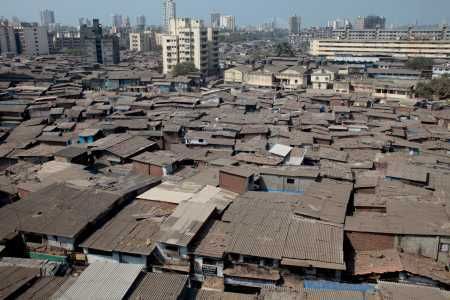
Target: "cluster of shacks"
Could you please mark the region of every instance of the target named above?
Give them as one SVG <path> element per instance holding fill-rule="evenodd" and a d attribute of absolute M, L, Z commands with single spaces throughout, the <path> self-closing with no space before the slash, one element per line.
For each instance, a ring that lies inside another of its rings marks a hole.
<path fill-rule="evenodd" d="M 443 290 L 450 288 L 450 109 L 446 105 L 421 107 L 360 94 L 304 93 L 258 89 L 246 90 L 224 85 L 192 92 L 160 93 L 148 90 L 137 92 L 124 91 L 88 90 L 82 81 L 97 72 L 76 64 L 75 58 L 58 58 L 53 62 L 11 63 L 0 72 L 0 298 L 29 299 L 241 299 L 448 299 L 450 295 Z"/>

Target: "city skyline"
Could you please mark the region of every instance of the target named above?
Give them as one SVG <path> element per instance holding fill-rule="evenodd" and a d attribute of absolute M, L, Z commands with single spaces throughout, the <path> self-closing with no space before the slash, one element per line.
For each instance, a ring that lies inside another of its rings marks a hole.
<path fill-rule="evenodd" d="M 209 20 L 209 13 L 216 12 L 235 16 L 237 21 L 238 25 L 254 25 L 266 22 L 271 19 L 284 20 L 283 26 L 287 26 L 288 16 L 296 14 L 302 17 L 303 25 L 308 26 L 326 25 L 327 21 L 337 18 L 348 18 L 353 21 L 357 16 L 373 14 L 386 16 L 388 24 L 413 24 L 417 22 L 421 24 L 435 24 L 449 21 L 450 2 L 443 0 L 435 0 L 432 6 L 440 9 L 430 9 L 428 2 L 421 0 L 414 0 L 408 1 L 408 10 L 404 10 L 404 3 L 399 1 L 394 3 L 388 0 L 382 0 L 375 2 L 367 0 L 358 1 L 348 0 L 341 1 L 323 0 L 312 2 L 286 0 L 276 1 L 262 4 L 255 0 L 246 1 L 243 8 L 242 1 L 232 0 L 226 2 L 198 0 L 195 5 L 186 1 L 177 1 L 178 15 Z M 102 23 L 109 25 L 111 21 L 111 15 L 118 14 L 130 16 L 133 21 L 137 15 L 146 15 L 148 24 L 157 25 L 161 23 L 161 0 L 148 1 L 136 0 L 126 5 L 117 0 L 108 1 L 108 10 L 102 5 L 103 1 L 97 1 L 93 5 L 91 1 L 81 0 L 74 3 L 70 3 L 53 0 L 44 0 L 37 3 L 30 3 L 25 0 L 3 0 L 1 16 L 8 18 L 15 16 L 24 21 L 39 21 L 41 10 L 48 9 L 55 10 L 56 22 L 69 25 L 76 25 L 79 17 L 99 18 Z M 254 14 L 254 7 L 258 7 L 259 14 Z M 21 9 L 28 6 L 27 10 Z"/>

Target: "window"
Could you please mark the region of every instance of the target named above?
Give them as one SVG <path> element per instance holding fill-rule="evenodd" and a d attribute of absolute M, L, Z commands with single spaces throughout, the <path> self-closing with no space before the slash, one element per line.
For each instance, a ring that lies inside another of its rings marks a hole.
<path fill-rule="evenodd" d="M 105 251 L 94 249 L 88 249 L 88 253 L 94 255 L 105 256 L 112 257 L 112 252 Z"/>
<path fill-rule="evenodd" d="M 204 257 L 203 260 L 203 264 L 212 265 L 216 265 L 217 261 L 213 259 Z"/>
<path fill-rule="evenodd" d="M 287 181 L 288 184 L 295 184 L 295 179 L 293 178 L 288 178 Z"/>
<path fill-rule="evenodd" d="M 440 249 L 441 252 L 449 252 L 449 244 L 441 244 Z"/>
<path fill-rule="evenodd" d="M 244 262 L 250 264 L 259 264 L 259 259 L 256 257 L 249 256 L 245 256 L 244 258 Z"/>
<path fill-rule="evenodd" d="M 173 252 L 178 254 L 178 247 L 176 246 L 170 245 L 166 245 L 165 248 L 167 252 Z"/>
<path fill-rule="evenodd" d="M 29 233 L 27 234 L 25 234 L 25 240 L 27 243 L 38 244 L 43 244 L 43 240 L 44 240 L 42 236 L 37 234 Z"/>

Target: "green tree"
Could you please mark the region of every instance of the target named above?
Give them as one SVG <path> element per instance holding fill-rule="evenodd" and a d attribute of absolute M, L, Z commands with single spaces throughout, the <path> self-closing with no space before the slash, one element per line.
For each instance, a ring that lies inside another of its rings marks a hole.
<path fill-rule="evenodd" d="M 406 67 L 416 70 L 424 70 L 429 68 L 432 67 L 433 63 L 433 61 L 431 58 L 417 57 L 418 58 L 413 58 L 408 60 L 406 64 Z"/>
<path fill-rule="evenodd" d="M 416 96 L 432 99 L 438 99 L 442 100 L 446 99 L 450 99 L 450 78 L 446 76 L 442 76 L 444 77 L 433 79 L 427 82 L 419 82 L 416 87 Z"/>
<path fill-rule="evenodd" d="M 199 71 L 195 66 L 195 64 L 191 62 L 184 62 L 177 64 L 174 68 L 172 72 L 173 77 L 186 75 L 190 73 L 194 73 Z"/>
<path fill-rule="evenodd" d="M 283 43 L 278 43 L 275 47 L 275 52 L 276 56 L 283 57 L 283 56 L 288 57 L 296 56 L 293 50 L 288 42 L 281 42 Z"/>
<path fill-rule="evenodd" d="M 431 98 L 433 97 L 434 92 L 429 83 L 423 82 L 419 82 L 416 87 L 415 91 L 417 96 L 430 99 Z"/>

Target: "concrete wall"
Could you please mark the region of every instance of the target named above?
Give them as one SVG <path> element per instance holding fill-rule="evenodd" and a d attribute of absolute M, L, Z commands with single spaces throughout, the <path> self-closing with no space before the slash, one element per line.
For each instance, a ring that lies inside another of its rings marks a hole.
<path fill-rule="evenodd" d="M 95 262 L 100 262 L 119 263 L 132 264 L 141 265 L 145 267 L 147 264 L 147 257 L 145 256 L 139 256 L 124 254 L 126 253 L 113 252 L 109 255 L 94 254 L 90 253 L 88 249 L 83 249 L 83 250 L 86 255 L 89 264 Z"/>
<path fill-rule="evenodd" d="M 62 237 L 52 236 L 47 236 L 47 241 L 48 245 L 53 247 L 65 249 L 71 251 L 72 251 L 75 249 L 74 240 L 72 239 Z"/>
<path fill-rule="evenodd" d="M 439 238 L 432 236 L 403 236 L 398 238 L 398 246 L 402 249 L 407 253 L 418 254 L 433 259 L 437 259 L 438 254 Z"/>
<path fill-rule="evenodd" d="M 224 80 L 225 82 L 229 82 L 242 83 L 244 79 L 243 78 L 243 74 L 241 71 L 234 69 L 229 69 L 224 72 Z"/>
<path fill-rule="evenodd" d="M 264 190 L 275 192 L 283 192 L 298 193 L 303 194 L 306 187 L 308 187 L 314 180 L 310 179 L 295 177 L 290 177 L 277 175 L 265 174 L 261 174 L 261 180 L 260 178 L 261 188 Z"/>
<path fill-rule="evenodd" d="M 245 79 L 245 84 L 255 86 L 271 88 L 273 85 L 273 76 L 272 74 L 268 74 L 256 72 L 252 73 L 250 73 L 246 74 Z"/>

